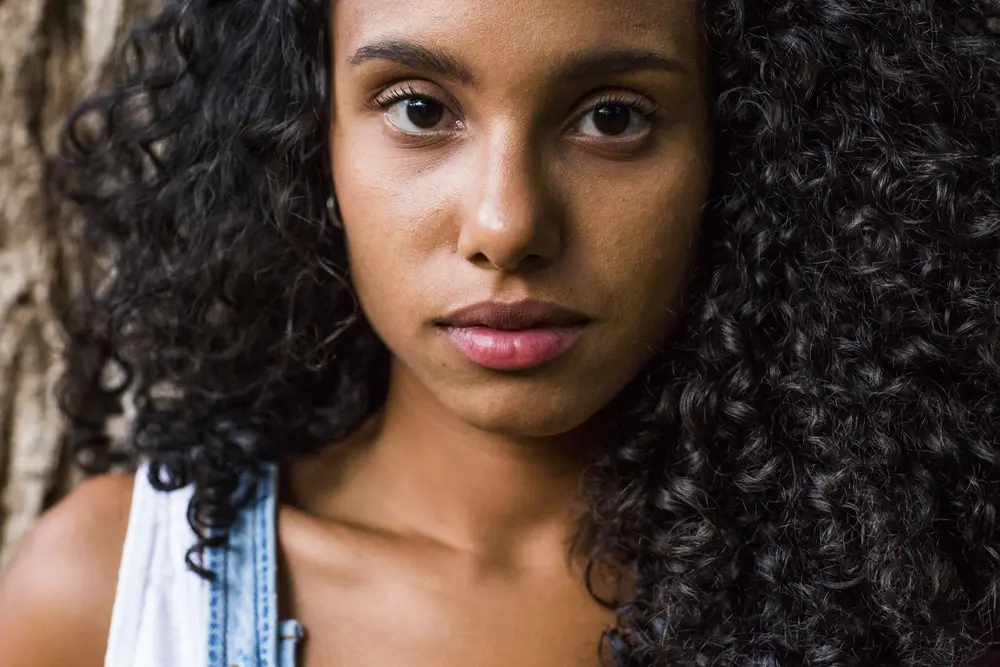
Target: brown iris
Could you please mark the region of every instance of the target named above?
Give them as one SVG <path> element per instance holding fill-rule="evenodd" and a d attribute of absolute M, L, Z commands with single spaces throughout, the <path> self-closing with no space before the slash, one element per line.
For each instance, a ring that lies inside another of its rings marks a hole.
<path fill-rule="evenodd" d="M 619 135 L 623 133 L 628 129 L 631 118 L 631 107 L 621 104 L 610 104 L 599 107 L 592 112 L 594 125 L 602 134 L 613 136 Z"/>
<path fill-rule="evenodd" d="M 406 101 L 406 109 L 407 119 L 417 127 L 423 129 L 432 129 L 442 120 L 444 113 L 444 109 L 442 105 L 434 100 L 429 98 L 412 98 Z"/>

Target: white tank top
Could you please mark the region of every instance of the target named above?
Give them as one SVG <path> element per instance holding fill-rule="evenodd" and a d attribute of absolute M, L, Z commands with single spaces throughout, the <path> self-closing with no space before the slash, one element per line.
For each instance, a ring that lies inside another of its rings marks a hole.
<path fill-rule="evenodd" d="M 187 520 L 187 510 L 193 487 L 166 493 L 155 490 L 148 481 L 147 469 L 144 464 L 136 473 L 130 514 L 119 574 L 104 667 L 195 667 L 205 664 L 209 583 L 186 568 L 185 555 L 195 538 Z"/>

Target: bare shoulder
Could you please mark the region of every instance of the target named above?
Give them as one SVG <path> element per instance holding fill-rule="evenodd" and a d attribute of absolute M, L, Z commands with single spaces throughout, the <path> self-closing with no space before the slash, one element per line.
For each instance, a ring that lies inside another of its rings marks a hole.
<path fill-rule="evenodd" d="M 10 563 L 0 573 L 0 645 L 3 649 L 5 667 L 46 667 L 60 665 L 79 667 L 99 667 L 103 664 L 123 547 L 128 524 L 134 477 L 127 475 L 107 475 L 87 481 L 44 515 L 18 549 Z"/>

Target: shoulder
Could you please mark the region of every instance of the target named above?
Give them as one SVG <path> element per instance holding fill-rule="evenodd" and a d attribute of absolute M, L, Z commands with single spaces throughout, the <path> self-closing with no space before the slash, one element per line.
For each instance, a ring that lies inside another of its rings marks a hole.
<path fill-rule="evenodd" d="M 0 573 L 0 646 L 4 647 L 4 664 L 10 667 L 44 667 L 69 664 L 79 667 L 99 667 L 103 664 L 123 547 L 128 526 L 134 480 L 131 475 L 107 475 L 87 481 L 44 515 L 18 549 L 10 563 Z"/>

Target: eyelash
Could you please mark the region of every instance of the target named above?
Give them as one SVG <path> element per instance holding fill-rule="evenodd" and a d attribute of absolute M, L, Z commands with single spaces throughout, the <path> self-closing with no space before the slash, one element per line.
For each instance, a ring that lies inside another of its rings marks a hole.
<path fill-rule="evenodd" d="M 604 95 L 588 107 L 582 116 L 604 106 L 625 106 L 638 112 L 647 120 L 652 120 L 662 108 L 646 95 L 632 91 L 633 97 L 627 96 L 622 90 Z M 424 99 L 444 104 L 432 96 L 416 91 L 412 86 L 408 85 L 402 88 L 391 89 L 376 98 L 369 103 L 370 107 L 376 109 L 386 109 L 401 101 L 412 99 Z"/>
<path fill-rule="evenodd" d="M 436 101 L 433 97 L 419 92 L 408 85 L 404 88 L 399 88 L 393 89 L 379 96 L 372 100 L 369 106 L 375 109 L 386 109 L 401 101 L 415 98 L 432 100 Z"/>
<path fill-rule="evenodd" d="M 660 106 L 648 97 L 639 93 L 633 92 L 634 97 L 627 96 L 621 91 L 617 91 L 612 94 L 606 94 L 598 99 L 596 102 L 588 107 L 587 112 L 588 113 L 605 106 L 624 106 L 633 109 L 649 120 L 652 118 L 660 111 Z"/>

